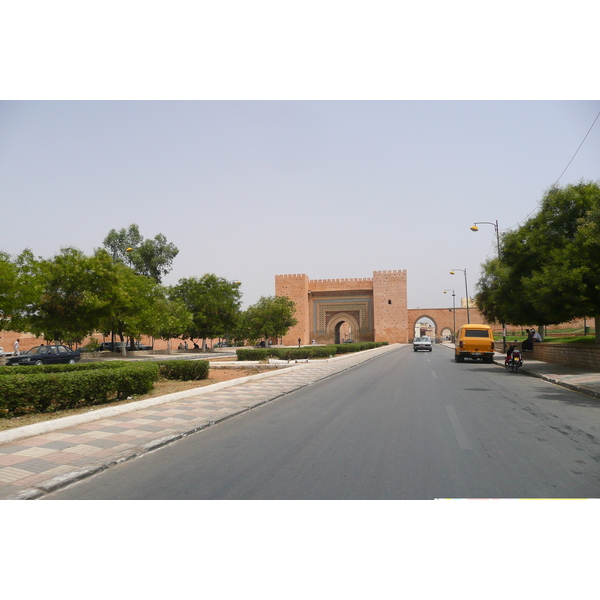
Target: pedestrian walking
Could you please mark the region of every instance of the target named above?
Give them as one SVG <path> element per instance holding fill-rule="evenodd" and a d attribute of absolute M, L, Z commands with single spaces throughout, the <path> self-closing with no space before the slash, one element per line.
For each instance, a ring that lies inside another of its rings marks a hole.
<path fill-rule="evenodd" d="M 20 339 L 17 339 L 14 344 L 14 355 L 16 356 L 20 355 L 19 346 Z"/>

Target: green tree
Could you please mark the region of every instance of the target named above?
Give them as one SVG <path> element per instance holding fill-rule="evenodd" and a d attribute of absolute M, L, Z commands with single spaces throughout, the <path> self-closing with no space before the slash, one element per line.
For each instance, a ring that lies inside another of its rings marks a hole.
<path fill-rule="evenodd" d="M 298 321 L 294 316 L 296 311 L 295 304 L 292 300 L 284 296 L 273 296 L 269 297 L 261 297 L 258 302 L 249 307 L 245 312 L 243 320 L 245 331 L 249 340 L 255 341 L 262 337 L 267 341 L 269 338 L 282 336 L 286 334 L 290 328 L 296 325 Z"/>
<path fill-rule="evenodd" d="M 181 299 L 168 297 L 171 291 L 163 287 L 161 296 L 156 298 L 153 303 L 151 312 L 146 316 L 147 334 L 170 342 L 171 338 L 178 338 L 186 334 L 193 322 L 192 315 Z"/>
<path fill-rule="evenodd" d="M 111 286 L 113 264 L 106 253 L 96 254 L 90 257 L 84 255 L 81 251 L 69 247 L 62 250 L 50 260 L 36 259 L 27 250 L 16 260 L 19 271 L 19 285 L 25 292 L 19 299 L 20 305 L 13 315 L 12 326 L 15 330 L 28 331 L 49 340 L 58 340 L 70 342 L 79 341 L 96 329 L 107 311 L 107 301 L 104 296 Z"/>
<path fill-rule="evenodd" d="M 179 280 L 178 284 L 171 289 L 171 297 L 181 299 L 192 315 L 192 324 L 183 337 L 191 339 L 202 339 L 204 350 L 206 346 L 206 340 L 218 337 L 226 337 L 235 330 L 239 316 L 241 295 L 239 282 L 232 282 L 212 274 L 206 274 L 200 278 L 194 277 Z"/>
<path fill-rule="evenodd" d="M 8 254 L 0 252 L 0 330 L 11 330 L 11 320 L 19 308 L 19 275 L 17 266 Z"/>
<path fill-rule="evenodd" d="M 486 262 L 483 266 L 483 275 L 478 284 L 477 305 L 487 319 L 503 321 L 518 325 L 532 323 L 543 325 L 565 322 L 579 317 L 594 316 L 597 324 L 600 319 L 600 185 L 591 181 L 559 188 L 551 188 L 545 195 L 539 212 L 517 229 L 505 234 L 502 239 L 500 257 Z M 596 326 L 596 342 L 600 344 L 600 334 Z"/>
<path fill-rule="evenodd" d="M 142 335 L 153 335 L 163 315 L 160 310 L 165 293 L 164 288 L 148 277 L 140 274 L 120 263 L 112 263 L 114 277 L 112 287 L 107 291 L 106 298 L 108 305 L 108 310 L 98 330 L 105 331 L 114 331 L 123 344 L 126 337 L 130 338 L 131 344 Z"/>
<path fill-rule="evenodd" d="M 156 235 L 154 239 L 144 239 L 139 230 L 138 225 L 134 224 L 119 230 L 112 229 L 103 241 L 104 248 L 117 260 L 131 267 L 139 274 L 147 276 L 160 283 L 163 277 L 171 271 L 173 261 L 179 251 L 173 243 L 169 243 L 163 234 Z"/>

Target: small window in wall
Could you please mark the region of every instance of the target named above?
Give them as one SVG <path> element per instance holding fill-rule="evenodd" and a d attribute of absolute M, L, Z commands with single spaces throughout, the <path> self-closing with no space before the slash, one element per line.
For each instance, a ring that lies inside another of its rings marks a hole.
<path fill-rule="evenodd" d="M 392 301 L 390 300 L 388 300 L 388 304 L 391 305 L 392 303 Z"/>

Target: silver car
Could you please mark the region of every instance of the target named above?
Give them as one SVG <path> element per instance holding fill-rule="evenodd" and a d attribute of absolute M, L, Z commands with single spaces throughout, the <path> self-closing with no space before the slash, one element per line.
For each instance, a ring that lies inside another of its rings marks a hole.
<path fill-rule="evenodd" d="M 427 336 L 418 337 L 413 340 L 413 348 L 414 352 L 421 350 L 432 351 L 432 343 L 431 338 Z"/>

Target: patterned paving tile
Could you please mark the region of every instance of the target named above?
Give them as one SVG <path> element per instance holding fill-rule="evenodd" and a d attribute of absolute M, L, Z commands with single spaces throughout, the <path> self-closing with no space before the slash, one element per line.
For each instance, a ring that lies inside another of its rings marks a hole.
<path fill-rule="evenodd" d="M 75 444 L 69 441 L 57 440 L 42 445 L 41 447 L 46 448 L 57 450 L 61 450 L 69 448 L 72 448 Z"/>
<path fill-rule="evenodd" d="M 100 430 L 99 431 L 109 434 L 120 433 L 124 431 L 128 428 L 127 427 L 121 426 L 116 426 L 112 425 L 114 426 L 102 426 Z"/>
<path fill-rule="evenodd" d="M 7 467 L 0 470 L 0 483 L 11 483 L 18 480 L 31 475 L 31 472 L 14 467 Z"/>
<path fill-rule="evenodd" d="M 25 449 L 18 452 L 18 456 L 31 457 L 35 457 L 44 456 L 52 453 L 56 450 L 40 447 L 33 447 Z"/>
<path fill-rule="evenodd" d="M 39 458 L 35 458 L 23 462 L 19 464 L 18 469 L 26 471 L 30 473 L 40 473 L 45 472 L 51 469 L 56 466 L 53 462 Z"/>
<path fill-rule="evenodd" d="M 10 465 L 18 464 L 27 460 L 29 458 L 18 453 L 14 453 L 12 454 L 8 454 L 0 456 L 0 468 L 7 466 L 12 466 Z"/>
<path fill-rule="evenodd" d="M 69 452 L 80 455 L 86 455 L 93 454 L 98 451 L 97 447 L 90 446 L 86 445 L 77 445 L 69 448 Z"/>

